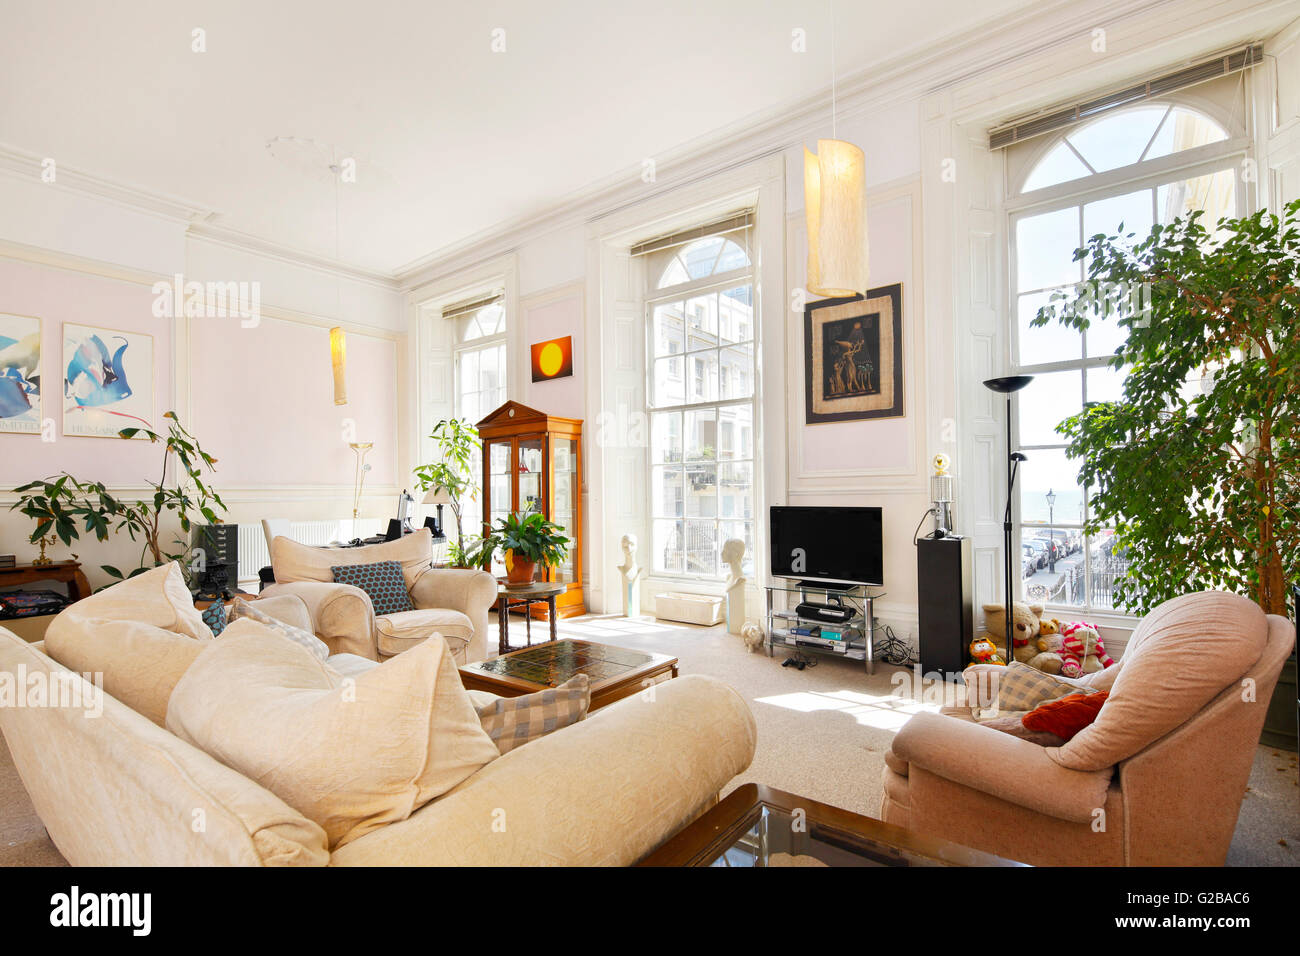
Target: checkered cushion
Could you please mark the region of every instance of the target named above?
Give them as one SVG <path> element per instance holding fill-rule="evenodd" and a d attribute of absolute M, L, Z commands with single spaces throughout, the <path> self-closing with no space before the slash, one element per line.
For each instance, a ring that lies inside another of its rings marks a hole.
<path fill-rule="evenodd" d="M 991 709 L 996 716 L 1006 715 L 1010 712 L 1029 712 L 1044 702 L 1056 699 L 1072 693 L 1093 693 L 1091 689 L 1066 683 L 1051 675 L 1021 662 L 1012 661 L 992 674 L 997 684 L 990 689 L 996 692 L 996 707 Z"/>
<path fill-rule="evenodd" d="M 557 687 L 512 698 L 497 698 L 476 708 L 483 728 L 496 744 L 502 754 L 556 730 L 582 720 L 586 715 L 590 704 L 589 679 L 586 674 L 579 674 Z"/>
<path fill-rule="evenodd" d="M 230 612 L 230 621 L 246 618 L 257 621 L 305 648 L 319 660 L 324 661 L 329 655 L 329 647 L 313 634 L 268 615 L 251 604 L 237 597 Z"/>
<path fill-rule="evenodd" d="M 227 614 L 224 602 L 218 599 L 211 602 L 209 606 L 200 613 L 203 621 L 211 630 L 213 637 L 219 636 L 227 626 Z"/>
<path fill-rule="evenodd" d="M 355 586 L 366 592 L 371 600 L 376 617 L 414 609 L 408 592 L 400 563 L 395 560 L 368 564 L 336 566 L 330 568 L 335 582 Z"/>

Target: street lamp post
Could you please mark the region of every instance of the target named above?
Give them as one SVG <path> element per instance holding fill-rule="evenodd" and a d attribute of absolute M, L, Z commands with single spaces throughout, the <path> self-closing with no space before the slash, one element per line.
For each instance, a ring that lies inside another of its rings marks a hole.
<path fill-rule="evenodd" d="M 1052 489 L 1049 488 L 1045 498 L 1049 508 L 1049 572 L 1055 573 L 1055 563 L 1056 551 L 1054 539 L 1054 505 L 1056 497 Z"/>

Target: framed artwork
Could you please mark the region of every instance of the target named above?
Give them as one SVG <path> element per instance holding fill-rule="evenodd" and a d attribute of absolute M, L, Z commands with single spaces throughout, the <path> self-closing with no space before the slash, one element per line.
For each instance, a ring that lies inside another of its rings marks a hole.
<path fill-rule="evenodd" d="M 40 434 L 42 422 L 41 341 L 42 321 L 36 317 L 0 313 L 0 433 Z"/>
<path fill-rule="evenodd" d="M 536 343 L 531 346 L 531 359 L 532 383 L 571 376 L 573 372 L 572 336 L 564 337 Z"/>
<path fill-rule="evenodd" d="M 895 284 L 852 297 L 821 300 L 805 306 L 805 346 L 806 424 L 903 417 L 902 284 Z"/>
<path fill-rule="evenodd" d="M 154 344 L 152 335 L 63 323 L 63 434 L 67 437 L 116 437 L 121 429 L 134 426 L 153 428 L 154 410 Z"/>

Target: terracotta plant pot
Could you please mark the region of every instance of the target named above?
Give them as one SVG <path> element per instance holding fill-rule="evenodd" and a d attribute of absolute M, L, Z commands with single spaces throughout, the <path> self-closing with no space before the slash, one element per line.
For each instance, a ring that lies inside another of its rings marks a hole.
<path fill-rule="evenodd" d="M 507 574 L 507 582 L 511 584 L 524 584 L 533 582 L 536 567 L 535 562 L 525 560 L 518 558 L 511 558 Z"/>

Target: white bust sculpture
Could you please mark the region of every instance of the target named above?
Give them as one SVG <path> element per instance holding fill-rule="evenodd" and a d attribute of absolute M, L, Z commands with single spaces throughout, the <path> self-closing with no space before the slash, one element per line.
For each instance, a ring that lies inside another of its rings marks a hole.
<path fill-rule="evenodd" d="M 640 617 L 640 579 L 644 570 L 636 562 L 637 540 L 635 534 L 625 534 L 620 541 L 625 561 L 619 567 L 624 583 L 625 617 Z"/>
<path fill-rule="evenodd" d="M 739 635 L 745 622 L 745 581 L 741 566 L 745 551 L 745 543 L 742 539 L 731 538 L 724 542 L 721 553 L 721 560 L 728 569 L 727 577 L 724 585 L 727 605 L 726 613 L 728 633 Z"/>

